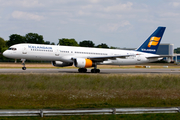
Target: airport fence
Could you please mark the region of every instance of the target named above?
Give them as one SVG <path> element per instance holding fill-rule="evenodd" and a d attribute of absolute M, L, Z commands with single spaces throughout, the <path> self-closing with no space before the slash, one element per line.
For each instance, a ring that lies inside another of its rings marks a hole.
<path fill-rule="evenodd" d="M 180 108 L 178 107 L 173 107 L 169 108 L 116 108 L 98 109 L 72 109 L 54 110 L 50 109 L 50 110 L 45 109 L 39 110 L 0 110 L 0 116 L 33 116 L 38 116 L 42 117 L 47 116 L 53 116 L 70 115 L 106 115 L 115 114 L 113 115 L 120 114 L 136 114 L 153 113 L 180 113 Z"/>

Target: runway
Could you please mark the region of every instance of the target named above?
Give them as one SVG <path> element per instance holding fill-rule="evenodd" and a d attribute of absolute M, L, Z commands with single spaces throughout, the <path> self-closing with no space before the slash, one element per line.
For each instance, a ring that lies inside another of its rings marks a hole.
<path fill-rule="evenodd" d="M 88 73 L 81 73 L 84 74 L 149 74 L 147 73 L 156 74 L 180 74 L 180 69 L 175 68 L 173 69 L 165 68 L 159 69 L 139 68 L 135 68 L 133 69 L 101 69 L 101 72 L 99 73 L 91 73 L 89 68 L 87 72 Z M 6 73 L 13 73 L 11 74 L 16 73 L 14 74 L 21 73 L 29 73 L 33 74 L 38 73 L 45 73 L 43 74 L 52 73 L 60 73 L 58 74 L 65 73 L 78 73 L 78 69 L 30 69 L 30 68 L 26 70 L 25 71 L 19 68 L 20 69 L 0 69 L 0 74 L 4 73 L 8 74 Z"/>

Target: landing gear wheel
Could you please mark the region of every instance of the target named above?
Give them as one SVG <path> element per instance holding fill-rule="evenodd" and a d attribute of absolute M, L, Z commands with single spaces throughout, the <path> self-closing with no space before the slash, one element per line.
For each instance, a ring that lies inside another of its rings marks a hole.
<path fill-rule="evenodd" d="M 97 69 L 97 64 L 95 63 L 94 69 L 91 69 L 91 73 L 100 73 L 100 69 Z"/>
<path fill-rule="evenodd" d="M 100 69 L 91 69 L 91 73 L 100 73 Z"/>
<path fill-rule="evenodd" d="M 26 67 L 22 67 L 22 70 L 26 70 Z"/>
<path fill-rule="evenodd" d="M 87 71 L 87 69 L 85 68 L 80 68 L 77 70 L 81 73 L 86 73 Z"/>
<path fill-rule="evenodd" d="M 91 69 L 91 73 L 95 73 L 95 69 Z"/>

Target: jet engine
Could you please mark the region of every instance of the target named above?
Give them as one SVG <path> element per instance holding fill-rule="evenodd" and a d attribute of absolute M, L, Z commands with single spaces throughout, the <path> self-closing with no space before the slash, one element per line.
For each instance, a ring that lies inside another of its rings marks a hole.
<path fill-rule="evenodd" d="M 78 59 L 74 59 L 74 66 L 80 68 L 85 68 L 94 67 L 95 65 L 92 60 L 88 59 L 80 58 L 76 58 Z"/>
<path fill-rule="evenodd" d="M 72 66 L 74 64 L 72 63 L 65 62 L 59 61 L 52 61 L 53 66 L 59 67 Z"/>

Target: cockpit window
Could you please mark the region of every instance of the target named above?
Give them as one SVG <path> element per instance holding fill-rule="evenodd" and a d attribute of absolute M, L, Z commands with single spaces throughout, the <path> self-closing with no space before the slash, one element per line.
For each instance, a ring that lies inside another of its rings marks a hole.
<path fill-rule="evenodd" d="M 18 49 L 14 48 L 10 48 L 7 50 L 14 50 L 14 51 Z"/>

